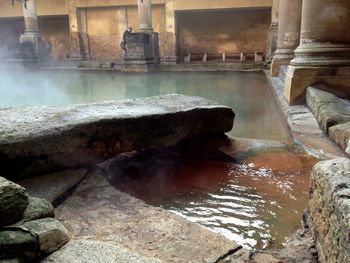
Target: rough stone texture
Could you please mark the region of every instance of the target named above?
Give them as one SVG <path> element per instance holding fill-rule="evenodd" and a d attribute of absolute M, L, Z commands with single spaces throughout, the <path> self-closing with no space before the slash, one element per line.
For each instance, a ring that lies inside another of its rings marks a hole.
<path fill-rule="evenodd" d="M 343 263 L 350 262 L 350 159 L 340 158 L 317 163 L 312 170 L 311 179 L 310 199 L 309 204 L 309 212 L 312 230 L 316 240 L 316 245 L 318 252 L 320 262 L 336 262 Z"/>
<path fill-rule="evenodd" d="M 345 122 L 347 123 L 340 124 L 330 127 L 329 132 L 329 136 L 337 143 L 341 146 L 348 155 L 350 155 L 350 122 Z"/>
<path fill-rule="evenodd" d="M 68 242 L 70 237 L 68 232 L 62 224 L 57 220 L 53 218 L 46 218 L 42 219 L 39 219 L 24 223 L 23 226 L 34 234 L 38 240 L 40 253 L 49 253 L 54 251 L 58 249 Z"/>
<path fill-rule="evenodd" d="M 23 215 L 23 221 L 26 222 L 38 219 L 49 217 L 54 217 L 54 209 L 51 203 L 44 199 L 40 198 L 33 197 L 29 197 L 29 203 Z"/>
<path fill-rule="evenodd" d="M 24 256 L 28 254 L 34 254 L 37 249 L 37 241 L 35 236 L 28 231 L 24 229 L 18 228 L 11 228 L 7 229 L 0 230 L 0 262 L 3 262 L 2 259 L 8 259 L 15 258 L 19 256 Z"/>
<path fill-rule="evenodd" d="M 8 225 L 15 222 L 22 217 L 22 215 L 28 204 L 28 197 L 24 188 L 19 185 L 7 180 L 0 176 L 0 227 L 3 226 Z"/>
<path fill-rule="evenodd" d="M 219 105 L 212 101 L 201 98 L 174 94 L 170 95 L 127 100 L 118 102 L 108 102 L 85 105 L 73 105 L 62 107 L 40 107 L 8 109 L 0 109 L 0 160 L 5 176 L 11 178 L 21 178 L 31 175 L 59 169 L 89 165 L 97 163 L 123 152 L 138 149 L 172 145 L 185 138 L 190 137 L 203 133 L 222 133 L 230 131 L 233 124 L 234 114 L 231 108 Z"/>
<path fill-rule="evenodd" d="M 114 263 L 118 262 L 147 263 L 159 263 L 162 261 L 152 258 L 146 257 L 131 251 L 117 244 L 109 244 L 104 242 L 84 240 L 76 240 L 70 242 L 62 248 L 39 262 L 44 263 L 60 263 L 64 262 L 75 263 L 79 263 L 83 262 L 88 263 Z"/>
<path fill-rule="evenodd" d="M 77 185 L 85 177 L 87 173 L 87 169 L 77 169 L 73 170 L 68 170 L 47 175 L 29 178 L 18 181 L 18 184 L 26 188 L 27 192 L 32 196 L 46 199 L 51 203 L 55 204 L 65 197 L 69 191 Z"/>
<path fill-rule="evenodd" d="M 327 132 L 329 128 L 335 125 L 344 123 L 350 121 L 350 101 L 340 99 L 333 94 L 328 92 L 311 87 L 307 88 L 306 96 L 307 106 L 309 107 L 317 119 L 323 129 Z"/>
<path fill-rule="evenodd" d="M 232 249 L 239 249 L 240 246 L 224 237 L 162 209 L 149 206 L 142 201 L 121 192 L 109 185 L 102 172 L 97 171 L 88 176 L 78 187 L 72 196 L 65 200 L 55 211 L 58 217 L 72 234 L 73 239 L 97 241 L 112 245 L 117 245 L 126 247 L 132 251 L 147 257 L 156 258 L 166 262 L 214 262 L 220 257 Z M 68 242 L 67 247 L 72 244 Z M 54 252 L 53 256 L 58 252 Z"/>
<path fill-rule="evenodd" d="M 324 159 L 337 158 L 346 156 L 340 148 L 327 136 L 323 132 L 320 128 L 317 121 L 311 112 L 306 106 L 298 105 L 289 106 L 284 96 L 284 85 L 280 78 L 269 78 L 271 82 L 273 92 L 281 106 L 284 115 L 291 130 L 293 142 L 302 148 L 308 153 L 319 158 Z M 265 74 L 269 76 L 269 72 Z"/>

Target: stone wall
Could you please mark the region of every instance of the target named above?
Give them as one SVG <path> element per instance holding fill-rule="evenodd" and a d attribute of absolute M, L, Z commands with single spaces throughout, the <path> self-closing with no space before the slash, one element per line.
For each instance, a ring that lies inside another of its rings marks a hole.
<path fill-rule="evenodd" d="M 24 23 L 23 19 L 0 19 L 0 59 L 6 57 L 11 57 L 16 53 L 16 49 L 20 48 L 19 47 L 19 42 L 18 40 L 20 35 L 23 31 L 24 27 Z"/>
<path fill-rule="evenodd" d="M 92 8 L 87 9 L 87 24 L 91 58 L 95 60 L 111 60 L 121 62 L 123 58 L 124 53 L 119 45 L 122 40 L 123 33 L 126 29 L 127 25 L 131 25 L 136 32 L 138 26 L 137 13 L 137 6 L 129 6 L 127 7 Z M 164 23 L 165 19 L 165 14 L 164 5 L 154 5 L 152 8 L 152 22 L 154 31 L 159 32 L 160 42 L 163 43 L 163 36 L 165 31 L 165 27 Z M 121 25 L 123 18 L 118 17 L 117 11 L 122 8 L 126 8 L 126 26 Z M 163 47 L 161 43 L 160 53 L 163 54 Z"/>
<path fill-rule="evenodd" d="M 39 28 L 45 42 L 47 42 L 51 47 L 51 56 L 54 61 L 63 60 L 69 57 L 70 37 L 69 28 L 69 24 L 68 15 L 63 17 L 51 17 L 39 18 Z"/>
<path fill-rule="evenodd" d="M 309 208 L 309 213 L 312 229 L 316 242 L 320 262 L 334 262 L 343 263 L 350 262 L 350 159 L 342 158 L 320 162 L 314 166 L 311 176 L 311 182 Z"/>
<path fill-rule="evenodd" d="M 252 9 L 248 10 L 211 11 L 181 12 L 177 13 L 178 44 L 180 56 L 187 55 L 189 52 L 194 53 L 220 53 L 225 52 L 229 53 L 250 52 L 265 52 L 267 48 L 268 31 L 271 20 L 271 9 Z"/>

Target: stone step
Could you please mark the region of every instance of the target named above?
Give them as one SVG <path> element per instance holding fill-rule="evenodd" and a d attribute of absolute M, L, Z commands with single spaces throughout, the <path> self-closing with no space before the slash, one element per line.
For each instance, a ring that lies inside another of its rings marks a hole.
<path fill-rule="evenodd" d="M 230 131 L 233 125 L 234 113 L 231 108 L 223 106 L 204 98 L 173 94 L 169 95 L 143 98 L 131 100 L 106 102 L 83 105 L 73 105 L 58 107 L 37 107 L 0 109 L 0 162 L 4 176 L 11 179 L 18 179 L 60 169 L 81 167 L 97 163 L 127 151 L 173 145 L 185 138 L 189 138 L 201 134 L 220 134 Z"/>

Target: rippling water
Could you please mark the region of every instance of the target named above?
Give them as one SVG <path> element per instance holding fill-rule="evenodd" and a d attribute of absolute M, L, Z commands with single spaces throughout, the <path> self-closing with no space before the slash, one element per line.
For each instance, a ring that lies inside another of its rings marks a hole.
<path fill-rule="evenodd" d="M 153 205 L 160 206 L 216 232 L 220 233 L 246 247 L 265 248 L 281 248 L 286 241 L 301 225 L 301 217 L 307 201 L 310 169 L 315 161 L 311 158 L 303 156 L 275 155 L 274 157 L 276 163 L 285 161 L 289 158 L 290 165 L 296 167 L 294 170 L 286 169 L 269 164 L 273 168 L 265 168 L 256 160 L 243 164 L 232 164 L 226 163 L 189 161 L 175 171 L 151 169 L 148 173 L 148 167 L 144 167 L 134 173 L 144 174 L 135 180 L 124 180 L 113 184 L 118 188 L 135 196 Z"/>

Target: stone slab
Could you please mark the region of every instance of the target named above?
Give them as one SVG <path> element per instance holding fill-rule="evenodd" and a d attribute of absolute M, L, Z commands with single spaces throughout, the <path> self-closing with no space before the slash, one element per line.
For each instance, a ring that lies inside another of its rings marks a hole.
<path fill-rule="evenodd" d="M 350 122 L 347 122 L 345 123 L 333 126 L 329 129 L 329 133 L 330 137 L 344 149 L 349 156 L 350 154 Z"/>
<path fill-rule="evenodd" d="M 306 99 L 307 105 L 311 110 L 320 124 L 324 131 L 328 132 L 328 129 L 333 126 L 341 123 L 350 122 L 350 102 L 346 100 L 343 100 L 332 94 L 332 93 L 311 87 L 308 87 L 306 94 Z"/>
<path fill-rule="evenodd" d="M 320 262 L 350 262 L 350 159 L 346 158 L 340 158 L 317 163 L 314 167 L 311 174 L 310 198 L 308 207 L 311 227 L 315 240 Z"/>
<path fill-rule="evenodd" d="M 233 125 L 234 114 L 231 108 L 223 106 L 204 98 L 173 94 L 168 95 L 113 102 L 107 102 L 83 105 L 72 105 L 60 107 L 37 107 L 0 109 L 0 162 L 3 174 L 9 178 L 22 178 L 59 169 L 80 167 L 97 163 L 117 155 L 122 152 L 138 149 L 172 145 L 185 138 L 204 133 L 224 133 L 230 131 Z"/>
<path fill-rule="evenodd" d="M 32 196 L 46 199 L 51 203 L 55 204 L 65 197 L 69 191 L 81 181 L 85 177 L 87 173 L 87 169 L 83 169 L 65 170 L 67 171 L 57 172 L 52 174 L 35 177 L 24 179 L 19 181 L 18 184 L 26 188 L 27 192 Z"/>
<path fill-rule="evenodd" d="M 239 250 L 240 246 L 220 235 L 210 231 L 194 223 L 188 221 L 166 210 L 148 205 L 144 202 L 114 188 L 107 182 L 102 171 L 97 170 L 89 175 L 78 187 L 73 194 L 55 210 L 56 215 L 64 224 L 73 236 L 73 240 L 81 240 L 96 241 L 126 247 L 135 253 L 148 257 L 158 259 L 164 262 L 215 262 L 221 256 L 233 249 Z"/>
<path fill-rule="evenodd" d="M 114 263 L 118 262 L 147 263 L 162 263 L 158 259 L 146 257 L 131 251 L 128 249 L 117 244 L 110 244 L 105 242 L 85 240 L 77 240 L 70 242 L 61 249 L 53 253 L 44 259 L 39 262 L 44 263 L 63 263 L 61 262 L 78 263 L 84 262 L 87 263 Z"/>
<path fill-rule="evenodd" d="M 320 128 L 317 121 L 314 116 L 310 111 L 310 109 L 303 105 L 289 105 L 284 96 L 284 91 L 283 82 L 278 78 L 269 78 L 274 94 L 277 98 L 291 131 L 293 142 L 304 150 L 309 154 L 322 159 L 345 157 L 346 155 L 339 146 L 335 143 L 327 136 L 324 133 Z"/>

